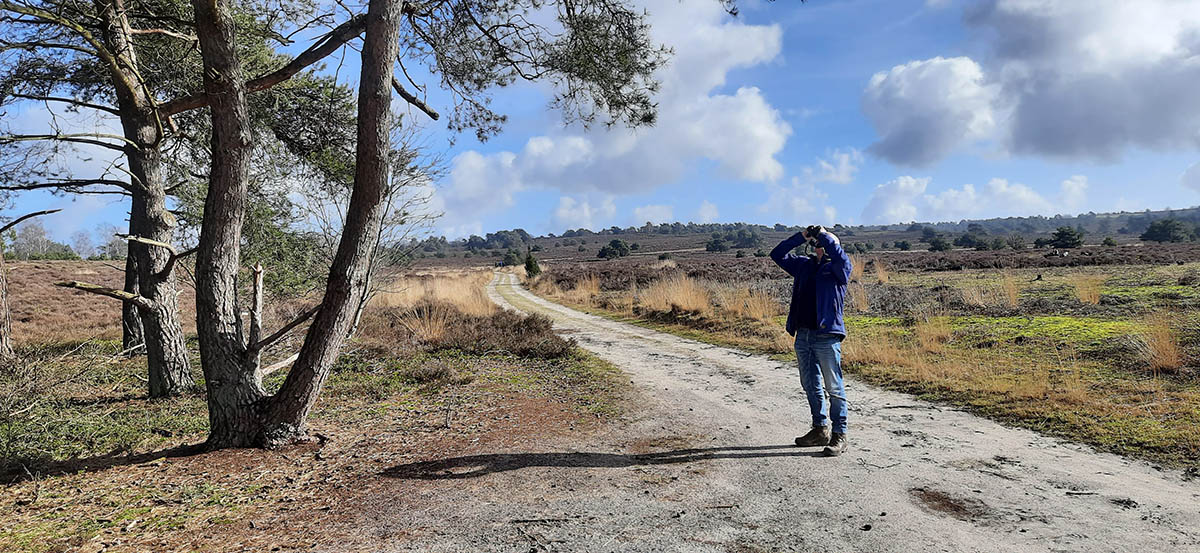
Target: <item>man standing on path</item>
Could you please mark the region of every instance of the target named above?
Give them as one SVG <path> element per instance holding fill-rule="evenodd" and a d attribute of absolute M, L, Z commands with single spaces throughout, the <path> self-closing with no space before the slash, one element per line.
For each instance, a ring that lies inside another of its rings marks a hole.
<path fill-rule="evenodd" d="M 771 251 L 771 259 L 794 278 L 786 329 L 795 339 L 795 346 L 802 386 L 806 393 L 812 416 L 812 429 L 806 434 L 795 439 L 796 446 L 804 447 L 823 446 L 825 456 L 840 456 L 848 447 L 846 436 L 848 410 L 841 369 L 841 342 L 844 338 L 843 305 L 852 265 L 838 238 L 817 224 L 784 240 Z M 807 241 L 816 249 L 814 256 L 799 256 L 790 251 Z"/>

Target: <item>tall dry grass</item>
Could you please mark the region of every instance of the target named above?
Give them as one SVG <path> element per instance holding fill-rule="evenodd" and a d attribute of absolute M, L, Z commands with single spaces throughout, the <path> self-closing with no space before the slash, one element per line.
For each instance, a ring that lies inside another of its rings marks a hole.
<path fill-rule="evenodd" d="M 562 292 L 562 296 L 566 301 L 583 305 L 592 305 L 593 300 L 600 294 L 600 281 L 594 274 L 578 280 L 577 280 L 573 288 Z"/>
<path fill-rule="evenodd" d="M 1015 275 L 1006 271 L 1002 276 L 1000 284 L 1000 289 L 1005 305 L 1010 308 L 1015 308 L 1019 306 L 1020 285 Z"/>
<path fill-rule="evenodd" d="M 850 280 L 856 282 L 862 282 L 862 280 L 865 268 L 865 263 L 861 256 L 854 254 L 849 254 L 849 258 L 851 262 L 851 269 Z"/>
<path fill-rule="evenodd" d="M 439 341 L 444 337 L 454 318 L 453 311 L 472 316 L 490 316 L 500 309 L 486 296 L 485 286 L 492 277 L 491 270 L 472 270 L 468 271 L 446 271 L 429 274 L 419 274 L 399 276 L 390 281 L 370 299 L 369 307 L 391 309 L 398 311 L 396 322 L 410 332 L 417 341 L 428 343 Z M 371 322 L 367 321 L 364 334 L 372 334 Z"/>
<path fill-rule="evenodd" d="M 767 293 L 742 287 L 722 287 L 716 295 L 723 312 L 738 318 L 747 318 L 765 322 L 771 322 L 773 318 L 784 313 L 782 304 Z"/>
<path fill-rule="evenodd" d="M 847 294 L 849 298 L 849 304 L 852 310 L 859 312 L 867 312 L 870 308 L 869 301 L 865 286 L 857 282 L 851 282 L 847 288 Z"/>
<path fill-rule="evenodd" d="M 876 336 L 860 337 L 851 334 L 842 345 L 843 356 L 847 362 L 862 363 L 895 367 L 914 367 L 918 364 L 924 364 L 924 357 L 913 348 L 902 344 L 888 334 L 881 334 Z"/>
<path fill-rule="evenodd" d="M 945 344 L 949 342 L 953 334 L 949 316 L 927 316 L 919 319 L 914 328 L 914 335 L 918 344 L 924 351 L 936 353 L 944 350 Z"/>
<path fill-rule="evenodd" d="M 680 275 L 656 281 L 639 294 L 639 303 L 643 308 L 653 311 L 670 311 L 674 308 L 684 311 L 695 312 L 702 314 L 710 314 L 712 309 L 712 298 L 707 288 L 700 283 L 684 275 Z"/>
<path fill-rule="evenodd" d="M 1107 279 L 1105 276 L 1095 275 L 1077 274 L 1071 276 L 1069 280 L 1076 292 L 1077 298 L 1083 303 L 1091 305 L 1095 305 L 1099 304 L 1102 290 L 1104 284 Z"/>
<path fill-rule="evenodd" d="M 1172 318 L 1168 313 L 1157 312 L 1148 316 L 1142 324 L 1142 339 L 1145 345 L 1145 356 L 1152 373 L 1166 372 L 1171 373 L 1179 371 L 1183 366 L 1183 356 L 1179 342 L 1172 325 Z"/>
<path fill-rule="evenodd" d="M 887 284 L 890 280 L 890 271 L 882 260 L 876 258 L 873 262 L 876 278 L 880 284 Z"/>

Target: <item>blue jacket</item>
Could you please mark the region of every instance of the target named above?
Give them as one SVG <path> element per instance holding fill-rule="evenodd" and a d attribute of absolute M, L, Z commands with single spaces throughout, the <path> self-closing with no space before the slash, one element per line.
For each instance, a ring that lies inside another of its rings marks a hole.
<path fill-rule="evenodd" d="M 798 256 L 790 251 L 805 242 L 802 233 L 797 233 L 781 242 L 770 253 L 771 259 L 794 278 L 786 329 L 789 334 L 794 335 L 797 329 L 799 302 L 797 297 L 802 286 L 814 278 L 817 308 L 818 332 L 835 334 L 845 336 L 843 316 L 843 306 L 852 264 L 836 236 L 826 231 L 817 236 L 817 242 L 825 251 L 826 257 L 818 262 L 806 256 Z"/>

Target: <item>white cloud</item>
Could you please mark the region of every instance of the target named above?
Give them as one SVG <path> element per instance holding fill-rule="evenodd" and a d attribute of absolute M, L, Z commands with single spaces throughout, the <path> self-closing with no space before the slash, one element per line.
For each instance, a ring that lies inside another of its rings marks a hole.
<path fill-rule="evenodd" d="M 958 149 L 982 142 L 1003 152 L 1112 161 L 1129 149 L 1200 150 L 1200 103 L 1195 101 L 1195 91 L 1200 89 L 1200 2 L 1165 0 L 1082 2 L 1056 2 L 1033 0 L 988 0 L 969 10 L 966 19 L 980 55 L 971 58 L 938 58 L 911 62 L 875 76 L 864 93 L 863 108 L 881 137 L 870 150 L 891 162 L 908 165 L 927 165 Z"/>
<path fill-rule="evenodd" d="M 559 228 L 569 229 L 586 228 L 597 231 L 600 221 L 611 219 L 615 215 L 616 209 L 612 196 L 603 199 L 594 207 L 590 201 L 582 201 L 566 196 L 562 196 L 553 214 L 553 223 Z"/>
<path fill-rule="evenodd" d="M 784 169 L 777 159 L 792 129 L 757 87 L 741 87 L 731 94 L 713 92 L 725 84 L 728 73 L 737 68 L 759 65 L 779 57 L 783 33 L 778 25 L 752 25 L 728 17 L 718 2 L 681 3 L 676 0 L 645 0 L 654 39 L 675 48 L 673 59 L 658 73 L 662 86 L 656 98 L 660 109 L 656 126 L 634 130 L 619 128 L 610 129 L 548 128 L 544 134 L 530 138 L 519 152 L 482 153 L 470 151 L 455 158 L 450 178 L 442 184 L 447 224 L 480 219 L 483 215 L 511 207 L 513 193 L 529 189 L 555 189 L 577 202 L 563 210 L 561 203 L 550 218 L 555 225 L 562 220 L 587 220 L 599 225 L 603 212 L 578 213 L 588 203 L 578 200 L 579 196 L 641 193 L 679 180 L 701 160 L 713 160 L 719 173 L 730 179 L 767 182 L 783 179 Z"/>
<path fill-rule="evenodd" d="M 1088 185 L 1086 176 L 1076 175 L 1062 181 L 1058 197 L 1048 199 L 1029 186 L 999 178 L 992 179 L 982 187 L 967 183 L 960 188 L 949 188 L 937 193 L 926 193 L 932 178 L 902 176 L 877 186 L 862 214 L 865 223 L 890 224 L 914 221 L 951 221 L 972 218 L 983 218 L 1013 216 L 1044 215 L 1067 212 L 1079 206 L 1085 198 Z"/>
<path fill-rule="evenodd" d="M 806 167 L 803 171 L 806 181 L 817 183 L 849 184 L 853 181 L 863 161 L 862 153 L 853 147 L 846 152 L 836 149 L 829 153 L 826 158 L 818 158 L 816 167 Z"/>
<path fill-rule="evenodd" d="M 638 207 L 634 209 L 634 219 L 639 225 L 645 222 L 655 223 L 670 222 L 674 222 L 673 210 L 673 206 L 662 204 L 656 205 L 649 205 Z"/>
<path fill-rule="evenodd" d="M 800 171 L 801 175 L 793 177 L 788 185 L 771 182 L 766 185 L 767 200 L 757 208 L 760 213 L 773 214 L 792 224 L 813 220 L 818 213 L 825 217 L 821 224 L 831 225 L 835 223 L 836 209 L 828 205 L 829 194 L 825 190 L 829 184 L 845 185 L 852 183 L 863 161 L 862 153 L 856 149 L 850 148 L 845 151 L 837 149 L 827 152 L 826 156 L 817 158 L 814 165 L 805 167 Z"/>
<path fill-rule="evenodd" d="M 996 95 L 995 88 L 984 83 L 983 71 L 977 63 L 967 57 L 947 58 L 938 57 L 928 60 L 910 62 L 873 75 L 862 99 L 863 110 L 880 135 L 880 140 L 870 146 L 869 151 L 893 163 L 918 166 L 927 165 L 946 155 L 960 144 L 988 136 L 996 124 L 992 106 Z"/>
<path fill-rule="evenodd" d="M 711 202 L 704 200 L 701 204 L 697 211 L 697 218 L 700 223 L 711 223 L 717 221 L 719 217 L 718 207 Z"/>
<path fill-rule="evenodd" d="M 1186 170 L 1181 177 L 1181 184 L 1194 190 L 1200 193 L 1200 161 Z"/>
<path fill-rule="evenodd" d="M 909 176 L 902 176 L 877 186 L 863 211 L 862 218 L 869 223 L 891 223 L 916 220 L 918 216 L 918 210 L 914 203 L 924 192 L 931 178 L 917 178 Z"/>
<path fill-rule="evenodd" d="M 1061 184 L 1061 197 L 1063 206 L 1069 210 L 1076 210 L 1082 207 L 1087 198 L 1088 180 L 1086 176 L 1080 175 L 1075 175 L 1065 180 Z"/>

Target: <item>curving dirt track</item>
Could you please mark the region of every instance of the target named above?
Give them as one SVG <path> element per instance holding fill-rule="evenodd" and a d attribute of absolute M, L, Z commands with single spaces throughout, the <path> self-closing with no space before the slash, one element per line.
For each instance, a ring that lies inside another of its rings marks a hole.
<path fill-rule="evenodd" d="M 505 451 L 394 468 L 395 476 L 436 484 L 437 509 L 395 515 L 397 525 L 430 529 L 408 536 L 385 551 L 843 551 L 850 552 L 1145 551 L 1200 552 L 1200 482 L 1185 480 L 1180 474 L 1064 442 L 849 381 L 851 450 L 834 460 L 788 445 L 808 424 L 807 408 L 793 366 L 581 313 L 536 297 L 518 285 L 513 275 L 497 273 L 488 294 L 503 307 L 549 315 L 561 331 L 626 372 L 642 397 L 630 419 L 590 437 L 588 443 L 552 441 L 541 451 Z"/>

